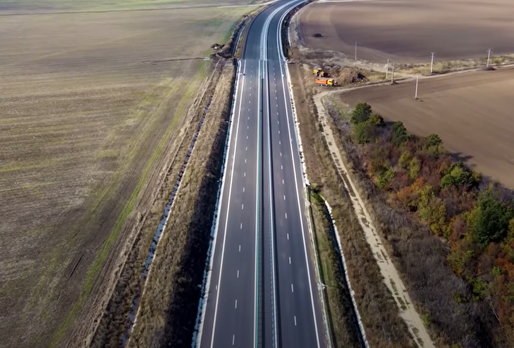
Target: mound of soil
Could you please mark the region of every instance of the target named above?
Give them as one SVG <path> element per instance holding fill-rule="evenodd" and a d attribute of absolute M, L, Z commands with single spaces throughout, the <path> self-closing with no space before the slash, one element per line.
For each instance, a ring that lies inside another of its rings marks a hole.
<path fill-rule="evenodd" d="M 336 64 L 328 64 L 323 67 L 324 70 L 329 73 L 329 76 L 337 81 L 339 85 L 344 85 L 367 81 L 366 76 L 362 74 L 359 70 L 351 67 L 342 67 Z"/>

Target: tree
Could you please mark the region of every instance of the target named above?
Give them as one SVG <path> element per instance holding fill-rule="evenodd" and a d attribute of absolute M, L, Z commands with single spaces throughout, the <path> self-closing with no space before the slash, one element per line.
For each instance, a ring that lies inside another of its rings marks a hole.
<path fill-rule="evenodd" d="M 416 179 L 418 176 L 420 169 L 420 162 L 416 157 L 412 159 L 409 164 L 409 175 L 411 179 Z"/>
<path fill-rule="evenodd" d="M 478 185 L 480 181 L 480 175 L 470 170 L 463 165 L 461 161 L 451 164 L 446 173 L 441 179 L 441 188 L 447 188 L 451 186 L 464 186 L 468 188 L 474 187 Z"/>
<path fill-rule="evenodd" d="M 366 103 L 358 103 L 352 112 L 351 118 L 351 122 L 354 124 L 358 124 L 359 123 L 368 121 L 372 113 L 372 109 L 370 105 Z"/>
<path fill-rule="evenodd" d="M 495 197 L 491 187 L 479 194 L 478 200 L 473 210 L 467 214 L 468 225 L 478 243 L 484 246 L 493 241 L 501 241 L 507 234 L 510 220 L 514 217 L 514 212 L 502 202 Z"/>
<path fill-rule="evenodd" d="M 352 131 L 354 136 L 356 140 L 359 144 L 364 144 L 370 142 L 373 138 L 374 133 L 373 130 L 374 127 L 367 122 L 359 122 L 354 125 Z"/>
<path fill-rule="evenodd" d="M 403 151 L 399 159 L 398 164 L 401 168 L 406 169 L 407 169 L 411 160 L 410 152 L 408 151 Z"/>
<path fill-rule="evenodd" d="M 384 125 L 384 119 L 379 115 L 375 113 L 373 113 L 370 118 L 369 121 L 369 123 L 377 127 L 380 127 Z"/>
<path fill-rule="evenodd" d="M 437 146 L 443 143 L 440 137 L 436 134 L 431 134 L 427 136 L 426 140 L 426 144 L 427 148 L 431 147 L 432 146 Z"/>
<path fill-rule="evenodd" d="M 435 234 L 440 235 L 444 235 L 446 238 L 448 233 L 448 228 L 445 223 L 446 221 L 446 210 L 444 202 L 440 198 L 436 197 L 431 187 L 428 185 L 420 191 L 420 198 L 418 206 L 418 214 L 423 221 L 428 224 L 430 228 Z"/>
<path fill-rule="evenodd" d="M 392 139 L 392 143 L 397 147 L 401 145 L 404 142 L 408 141 L 410 138 L 405 127 L 402 122 L 396 122 L 393 124 L 392 135 L 391 133 Z"/>
<path fill-rule="evenodd" d="M 394 179 L 395 173 L 392 169 L 393 168 L 388 168 L 386 169 L 381 171 L 378 177 L 378 187 L 381 189 L 383 189 Z"/>

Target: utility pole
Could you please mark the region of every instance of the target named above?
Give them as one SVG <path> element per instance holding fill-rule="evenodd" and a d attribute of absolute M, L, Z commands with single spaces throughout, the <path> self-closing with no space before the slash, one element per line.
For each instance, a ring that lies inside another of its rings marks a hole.
<path fill-rule="evenodd" d="M 492 49 L 488 49 L 488 54 L 486 67 L 489 67 L 491 53 Z"/>
<path fill-rule="evenodd" d="M 415 99 L 418 99 L 418 89 L 419 79 L 419 75 L 416 75 L 416 79 L 415 94 Z"/>
<path fill-rule="evenodd" d="M 354 56 L 356 62 L 357 60 L 357 42 L 355 42 L 354 51 Z"/>
<path fill-rule="evenodd" d="M 431 54 L 431 61 L 430 70 L 430 74 L 433 74 L 433 70 L 434 56 L 435 53 L 433 51 Z"/>
<path fill-rule="evenodd" d="M 394 70 L 395 72 L 394 64 L 394 60 L 392 63 L 392 77 L 391 84 L 394 84 Z"/>
<path fill-rule="evenodd" d="M 389 59 L 387 59 L 386 70 L 386 75 L 385 79 L 387 80 L 388 79 L 389 65 Z"/>

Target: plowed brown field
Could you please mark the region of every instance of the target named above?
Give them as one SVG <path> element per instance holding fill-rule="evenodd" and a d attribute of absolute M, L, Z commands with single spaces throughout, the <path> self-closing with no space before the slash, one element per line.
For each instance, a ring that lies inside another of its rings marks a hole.
<path fill-rule="evenodd" d="M 430 61 L 430 53 L 435 52 L 437 60 L 447 60 L 482 57 L 487 56 L 487 51 L 490 47 L 495 54 L 513 53 L 514 31 L 514 22 L 511 17 L 514 12 L 514 0 L 483 0 L 479 1 L 465 0 L 384 0 L 378 1 L 334 2 L 314 3 L 307 7 L 300 18 L 302 39 L 308 47 L 338 51 L 354 58 L 354 43 L 358 44 L 358 58 L 376 62 L 384 62 L 389 58 L 400 63 L 425 63 Z M 313 37 L 317 33 L 323 37 Z"/>
<path fill-rule="evenodd" d="M 469 164 L 476 167 L 483 174 L 499 181 L 514 190 L 514 100 L 512 94 L 514 87 L 514 68 L 490 72 L 483 71 L 419 80 L 419 100 L 414 100 L 415 84 L 411 82 L 390 86 L 372 87 L 343 93 L 339 97 L 346 103 L 353 105 L 362 101 L 368 102 L 378 113 L 388 120 L 402 121 L 409 130 L 418 135 L 439 134 L 448 150 L 458 155 Z"/>

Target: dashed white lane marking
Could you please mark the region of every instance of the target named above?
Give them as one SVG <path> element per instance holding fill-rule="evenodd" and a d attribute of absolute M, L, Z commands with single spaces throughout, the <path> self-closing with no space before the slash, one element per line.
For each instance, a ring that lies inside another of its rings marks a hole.
<path fill-rule="evenodd" d="M 243 192 L 245 192 L 245 187 L 243 187 Z"/>
<path fill-rule="evenodd" d="M 245 138 L 248 139 L 248 136 Z"/>
<path fill-rule="evenodd" d="M 283 165 L 281 165 L 281 169 L 283 170 Z"/>
<path fill-rule="evenodd" d="M 293 284 L 291 284 L 291 288 L 292 292 L 294 292 L 294 288 Z M 236 301 L 237 303 L 237 300 Z"/>
<path fill-rule="evenodd" d="M 237 309 L 237 298 L 235 301 L 235 309 Z"/>
<path fill-rule="evenodd" d="M 249 107 L 248 111 L 252 110 L 250 109 Z"/>
<path fill-rule="evenodd" d="M 287 220 L 287 213 L 285 213 L 285 217 Z"/>
<path fill-rule="evenodd" d="M 280 134 L 280 130 L 278 130 L 278 134 Z"/>
<path fill-rule="evenodd" d="M 277 119 L 277 124 L 279 124 L 279 121 Z"/>
<path fill-rule="evenodd" d="M 289 233 L 287 233 L 287 240 L 289 240 Z"/>
<path fill-rule="evenodd" d="M 234 333 L 232 341 L 232 345 L 234 345 L 235 341 L 235 335 Z"/>
<path fill-rule="evenodd" d="M 281 141 L 279 139 L 279 145 L 281 145 Z"/>
<path fill-rule="evenodd" d="M 277 114 L 278 115 L 279 115 L 278 111 Z"/>
<path fill-rule="evenodd" d="M 245 151 L 247 151 L 247 147 L 246 146 Z"/>
<path fill-rule="evenodd" d="M 245 163 L 247 163 L 247 159 L 245 159 Z"/>
<path fill-rule="evenodd" d="M 247 129 L 249 129 L 249 126 L 247 126 Z"/>
<path fill-rule="evenodd" d="M 240 225 L 240 229 L 242 229 L 242 224 L 243 226 L 242 222 Z"/>
<path fill-rule="evenodd" d="M 294 321 L 296 327 L 297 325 L 296 316 L 294 316 Z"/>
<path fill-rule="evenodd" d="M 239 245 L 239 253 L 241 250 L 241 245 Z"/>
<path fill-rule="evenodd" d="M 239 270 L 237 270 L 237 278 L 239 278 Z"/>
<path fill-rule="evenodd" d="M 282 179 L 282 184 L 284 184 L 284 179 Z"/>
<path fill-rule="evenodd" d="M 282 158 L 282 153 L 280 151 L 280 155 Z"/>
<path fill-rule="evenodd" d="M 284 194 L 283 199 L 286 200 L 286 196 Z"/>
<path fill-rule="evenodd" d="M 244 204 L 242 204 L 242 210 L 244 210 Z"/>
<path fill-rule="evenodd" d="M 291 257 L 289 257 L 289 264 L 291 264 Z"/>

